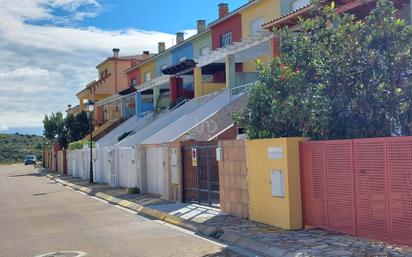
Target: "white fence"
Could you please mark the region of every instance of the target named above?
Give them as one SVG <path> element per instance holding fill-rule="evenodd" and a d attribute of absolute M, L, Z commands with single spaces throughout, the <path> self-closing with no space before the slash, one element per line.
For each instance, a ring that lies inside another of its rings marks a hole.
<path fill-rule="evenodd" d="M 93 156 L 94 182 L 108 184 L 115 187 L 120 186 L 120 187 L 133 188 L 138 187 L 144 192 L 162 195 L 169 198 L 168 168 L 167 164 L 168 158 L 168 150 L 167 146 L 157 147 L 100 147 L 93 150 Z M 87 180 L 89 179 L 90 165 L 90 149 L 79 150 L 67 151 L 67 167 L 69 175 Z M 141 154 L 143 150 L 145 154 Z"/>
<path fill-rule="evenodd" d="M 95 149 L 94 150 L 94 162 L 95 166 L 94 173 L 94 179 L 96 183 L 102 183 L 109 184 L 114 186 L 115 184 L 112 180 L 113 161 L 112 154 L 112 150 L 108 147 L 103 147 Z"/>
<path fill-rule="evenodd" d="M 138 178 L 138 168 L 137 164 L 139 163 L 138 161 L 136 149 L 131 147 L 126 147 L 122 148 L 113 148 L 114 161 L 114 165 L 115 175 L 116 184 L 123 187 L 132 188 L 138 187 L 139 183 Z"/>
<path fill-rule="evenodd" d="M 75 169 L 74 168 L 74 155 L 73 151 L 67 151 L 66 157 L 67 161 L 67 169 L 68 175 L 73 176 L 73 175 Z"/>
<path fill-rule="evenodd" d="M 75 177 L 89 180 L 90 162 L 90 154 L 89 150 L 85 149 L 83 150 L 79 150 L 67 151 L 67 167 L 68 175 Z"/>

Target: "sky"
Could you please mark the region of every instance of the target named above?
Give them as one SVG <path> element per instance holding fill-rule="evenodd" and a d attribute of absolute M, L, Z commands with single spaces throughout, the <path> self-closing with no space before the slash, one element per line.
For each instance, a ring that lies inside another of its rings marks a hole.
<path fill-rule="evenodd" d="M 41 134 L 44 115 L 53 112 L 66 110 L 68 104 L 77 105 L 78 101 L 75 94 L 97 77 L 96 65 L 113 54 L 111 48 L 121 48 L 120 55 L 140 54 L 145 50 L 156 51 L 158 42 L 163 41 L 170 47 L 174 41 L 176 32 L 185 32 L 187 37 L 195 32 L 197 19 L 206 19 L 208 24 L 217 18 L 219 0 L 153 0 L 149 1 L 135 0 L 0 0 L 0 133 L 18 133 Z M 231 11 L 249 0 L 226 0 Z"/>

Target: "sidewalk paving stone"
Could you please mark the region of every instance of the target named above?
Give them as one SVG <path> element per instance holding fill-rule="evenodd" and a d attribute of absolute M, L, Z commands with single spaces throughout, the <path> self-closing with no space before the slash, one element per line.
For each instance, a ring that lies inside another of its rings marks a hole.
<path fill-rule="evenodd" d="M 362 257 L 391 257 L 393 256 L 412 257 L 412 249 L 371 240 L 326 231 L 319 229 L 310 229 L 295 231 L 288 231 L 260 223 L 228 215 L 223 213 L 219 210 L 214 208 L 192 204 L 171 202 L 152 194 L 128 194 L 127 190 L 123 188 L 114 188 L 107 185 L 95 184 L 91 185 L 86 181 L 68 176 L 63 176 L 53 173 L 54 176 L 58 176 L 60 179 L 85 187 L 125 200 L 182 218 L 194 222 L 221 229 L 223 233 L 217 239 L 223 242 L 239 246 L 255 252 L 260 256 L 305 257 L 333 257 L 337 256 L 341 257 L 345 256 Z"/>

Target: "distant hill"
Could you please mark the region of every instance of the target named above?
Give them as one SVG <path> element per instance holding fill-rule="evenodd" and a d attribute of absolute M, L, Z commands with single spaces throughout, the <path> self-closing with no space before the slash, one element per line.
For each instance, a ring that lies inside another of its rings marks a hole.
<path fill-rule="evenodd" d="M 44 130 L 43 126 L 39 127 L 17 127 L 5 128 L 7 129 L 3 128 L 2 127 L 0 123 L 0 134 L 13 134 L 18 133 L 23 134 L 36 135 L 40 136 L 43 135 L 43 130 Z"/>
<path fill-rule="evenodd" d="M 43 142 L 43 137 L 34 135 L 21 134 L 15 133 L 17 134 L 0 134 L 0 163 L 4 163 L 23 162 L 26 155 L 31 154 L 37 155 L 36 156 L 39 161 L 42 159 Z"/>

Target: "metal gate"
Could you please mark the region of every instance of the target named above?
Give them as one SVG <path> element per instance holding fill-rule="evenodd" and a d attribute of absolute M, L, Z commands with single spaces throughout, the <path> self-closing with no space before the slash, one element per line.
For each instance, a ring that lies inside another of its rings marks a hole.
<path fill-rule="evenodd" d="M 395 242 L 412 246 L 412 137 L 394 137 L 392 138 L 381 138 L 311 142 L 301 142 L 300 146 L 301 156 L 301 173 L 303 212 L 304 223 L 310 225 L 334 231 L 375 239 Z"/>
<path fill-rule="evenodd" d="M 216 207 L 220 207 L 219 186 L 219 176 L 218 163 L 216 159 L 216 151 L 217 145 L 214 143 L 201 143 L 203 144 L 189 145 L 182 146 L 183 180 L 183 195 L 185 202 L 195 202 L 199 204 L 212 206 Z"/>

